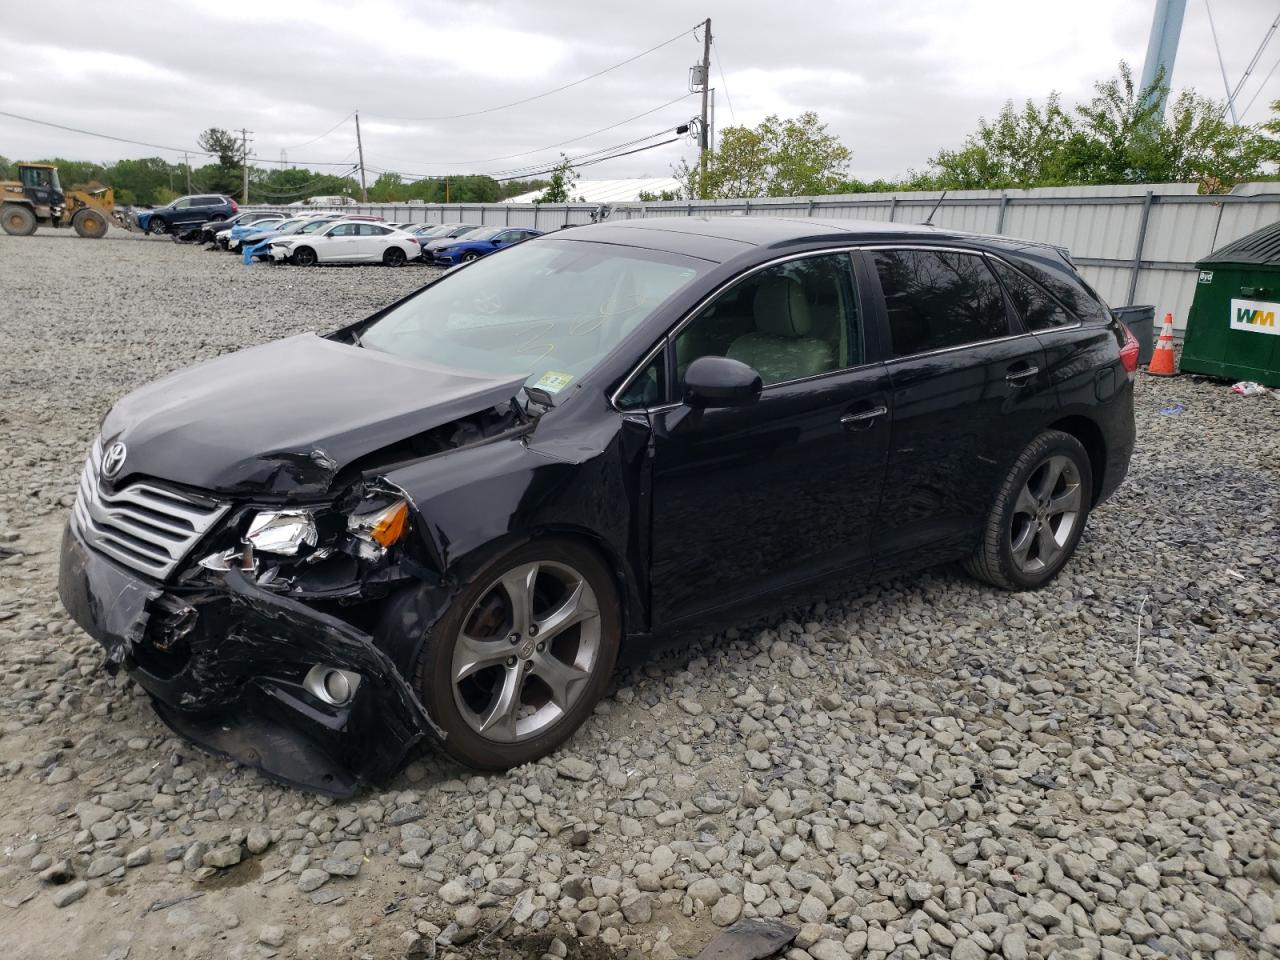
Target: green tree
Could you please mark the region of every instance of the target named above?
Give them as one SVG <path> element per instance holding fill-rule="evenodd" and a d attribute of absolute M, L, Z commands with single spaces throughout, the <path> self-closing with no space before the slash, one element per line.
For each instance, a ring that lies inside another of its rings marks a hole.
<path fill-rule="evenodd" d="M 1029 100 L 1020 111 L 1008 102 L 995 121 L 980 120 L 978 128 L 957 150 L 942 150 L 931 159 L 927 178 L 933 188 L 969 189 L 1091 184 L 1197 181 L 1208 190 L 1221 190 L 1243 179 L 1258 176 L 1269 149 L 1259 130 L 1226 122 L 1221 105 L 1188 89 L 1169 102 L 1162 118 L 1158 103 L 1168 94 L 1162 74 L 1147 89 L 1139 89 L 1128 63 L 1121 61 L 1116 77 L 1096 83 L 1093 98 L 1068 112 L 1061 107 L 1058 93 L 1051 93 L 1042 108 Z"/>
<path fill-rule="evenodd" d="M 398 173 L 390 172 L 383 172 L 368 189 L 369 198 L 375 202 L 395 202 L 407 198 L 402 178 Z"/>
<path fill-rule="evenodd" d="M 541 196 L 535 199 L 534 203 L 565 203 L 569 201 L 571 191 L 578 181 L 578 175 L 570 165 L 569 161 L 565 154 L 561 153 L 561 161 L 551 172 L 548 184 Z"/>
<path fill-rule="evenodd" d="M 641 202 L 673 201 L 682 199 L 679 190 L 663 190 L 656 193 L 643 190 L 638 193 L 638 200 Z"/>
<path fill-rule="evenodd" d="M 134 199 L 130 202 L 142 204 L 156 204 L 161 202 L 159 191 L 171 189 L 171 177 L 174 184 L 179 182 L 177 167 L 158 157 L 117 161 L 107 172 L 105 182 L 116 190 L 118 196 L 125 191 Z M 185 189 L 185 177 L 182 182 Z"/>
<path fill-rule="evenodd" d="M 193 186 L 198 177 L 201 186 L 196 188 L 204 192 L 238 194 L 242 185 L 243 168 L 242 143 L 231 133 L 221 128 L 213 127 L 205 130 L 196 140 L 200 149 L 217 157 L 217 165 L 207 165 L 192 172 Z"/>
<path fill-rule="evenodd" d="M 734 198 L 760 196 L 795 196 L 831 194 L 839 190 L 852 154 L 827 128 L 813 111 L 783 120 L 772 114 L 756 127 L 729 126 L 722 130 L 719 147 L 709 155 L 706 173 L 683 160 L 674 174 L 682 182 L 686 196 L 704 198 Z"/>

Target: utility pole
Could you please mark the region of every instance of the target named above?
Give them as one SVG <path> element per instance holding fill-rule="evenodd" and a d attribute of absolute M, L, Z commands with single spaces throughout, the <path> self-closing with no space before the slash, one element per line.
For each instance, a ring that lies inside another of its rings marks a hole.
<path fill-rule="evenodd" d="M 1163 67 L 1162 83 L 1167 90 L 1171 82 L 1187 0 L 1156 0 L 1149 40 L 1140 83 L 1140 93 L 1145 93 L 1157 79 Z M 1163 117 L 1164 108 L 1167 95 L 1162 93 L 1155 96 L 1159 117 Z"/>
<path fill-rule="evenodd" d="M 240 203 L 246 205 L 249 203 L 249 181 L 248 152 L 249 142 L 248 137 L 253 132 L 243 128 L 239 131 L 242 136 L 242 193 Z"/>
<path fill-rule="evenodd" d="M 711 20 L 708 16 L 704 23 L 704 48 L 701 66 L 701 122 L 699 134 L 700 146 L 700 159 L 699 163 L 700 179 L 705 178 L 708 160 L 709 142 L 709 116 L 708 112 L 709 88 L 709 72 L 710 50 L 712 41 Z"/>
<path fill-rule="evenodd" d="M 190 158 L 187 152 L 182 153 L 186 174 L 187 193 L 192 194 Z"/>
<path fill-rule="evenodd" d="M 355 119 L 355 125 L 359 160 L 362 198 L 362 203 L 368 203 L 367 197 L 366 178 L 358 111 L 357 109 L 354 113 Z"/>

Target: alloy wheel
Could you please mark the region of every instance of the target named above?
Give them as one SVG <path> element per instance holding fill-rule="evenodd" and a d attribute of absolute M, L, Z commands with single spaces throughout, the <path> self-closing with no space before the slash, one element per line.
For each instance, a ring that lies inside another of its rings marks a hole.
<path fill-rule="evenodd" d="M 1053 566 L 1063 555 L 1082 516 L 1082 489 L 1079 469 L 1072 459 L 1059 453 L 1047 458 L 1032 471 L 1015 501 L 1009 533 L 1009 542 L 1013 561 L 1024 574 L 1034 574 Z"/>
<path fill-rule="evenodd" d="M 468 726 L 487 740 L 504 743 L 520 742 L 539 735 L 559 721 L 579 702 L 600 659 L 601 621 L 596 595 L 583 574 L 563 562 L 541 561 L 521 564 L 508 570 L 485 589 L 465 617 L 454 644 L 451 676 L 455 704 Z"/>

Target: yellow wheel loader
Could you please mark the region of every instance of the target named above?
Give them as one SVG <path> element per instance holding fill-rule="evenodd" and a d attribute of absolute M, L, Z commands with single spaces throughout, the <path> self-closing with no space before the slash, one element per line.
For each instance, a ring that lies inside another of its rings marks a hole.
<path fill-rule="evenodd" d="M 64 192 L 59 181 L 57 168 L 49 164 L 18 163 L 18 181 L 0 181 L 0 226 L 8 235 L 27 236 L 34 233 L 40 223 L 55 227 L 70 225 L 80 237 L 98 239 L 106 234 L 109 221 L 114 219 L 119 225 L 132 229 L 127 219 L 115 216 L 113 189 L 96 184 Z"/>

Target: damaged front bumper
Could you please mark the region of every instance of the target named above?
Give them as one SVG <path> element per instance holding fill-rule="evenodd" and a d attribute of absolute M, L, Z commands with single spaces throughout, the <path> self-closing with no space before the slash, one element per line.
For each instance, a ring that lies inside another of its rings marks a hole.
<path fill-rule="evenodd" d="M 366 784 L 388 777 L 425 736 L 442 736 L 395 665 L 367 634 L 346 622 L 296 600 L 262 589 L 233 568 L 225 573 L 220 587 L 175 595 L 113 563 L 89 547 L 71 524 L 63 537 L 59 585 L 62 602 L 75 621 L 106 648 L 108 669 L 123 668 L 148 692 L 161 718 L 175 731 L 203 747 L 256 768 L 275 780 L 338 797 L 349 797 Z M 316 682 L 317 672 L 340 671 L 336 697 Z"/>

